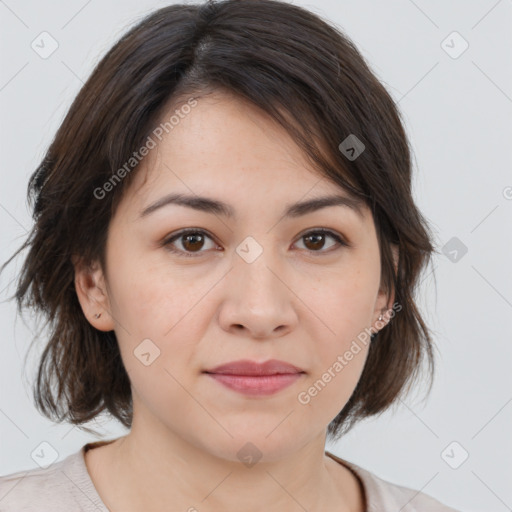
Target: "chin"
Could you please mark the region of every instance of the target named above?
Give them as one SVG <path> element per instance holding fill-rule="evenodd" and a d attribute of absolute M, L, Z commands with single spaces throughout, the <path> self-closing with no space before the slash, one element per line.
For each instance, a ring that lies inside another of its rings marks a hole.
<path fill-rule="evenodd" d="M 268 428 L 265 422 L 265 427 L 259 427 L 255 424 L 248 428 L 236 428 L 231 425 L 223 424 L 231 436 L 219 428 L 218 434 L 214 436 L 207 434 L 202 438 L 201 445 L 203 450 L 214 456 L 231 462 L 242 463 L 250 467 L 259 462 L 274 462 L 289 457 L 315 438 L 314 433 L 300 432 L 296 435 L 290 431 L 289 424 L 286 428 L 283 423 L 279 425 L 283 418 L 274 421 L 272 427 Z"/>

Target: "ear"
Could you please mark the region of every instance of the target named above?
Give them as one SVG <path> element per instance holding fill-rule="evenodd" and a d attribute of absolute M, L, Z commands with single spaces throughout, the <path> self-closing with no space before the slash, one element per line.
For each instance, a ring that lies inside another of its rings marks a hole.
<path fill-rule="evenodd" d="M 377 330 L 381 329 L 390 321 L 390 314 L 389 312 L 394 304 L 395 292 L 394 288 L 390 291 L 388 300 L 386 290 L 380 288 L 376 302 L 373 318 L 373 324 Z M 396 277 L 398 267 L 399 247 L 395 244 L 391 244 L 390 246 L 392 254 L 394 266 L 394 273 Z M 382 315 L 382 321 L 378 320 L 380 315 Z"/>
<path fill-rule="evenodd" d="M 75 270 L 75 289 L 80 303 L 85 316 L 91 325 L 97 329 L 105 332 L 114 330 L 114 322 L 110 312 L 111 311 L 110 302 L 106 288 L 106 281 L 100 264 L 96 262 L 88 266 L 84 265 L 78 257 L 73 256 L 72 260 Z M 96 315 L 100 315 L 97 319 Z"/>

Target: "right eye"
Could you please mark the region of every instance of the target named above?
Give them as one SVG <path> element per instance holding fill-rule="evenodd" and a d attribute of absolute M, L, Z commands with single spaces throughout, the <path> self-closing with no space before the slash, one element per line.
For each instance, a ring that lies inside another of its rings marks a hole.
<path fill-rule="evenodd" d="M 203 230 L 197 229 L 187 229 L 174 234 L 165 240 L 162 245 L 166 247 L 166 249 L 173 253 L 186 257 L 196 257 L 207 251 L 201 251 L 204 245 L 205 237 L 213 241 L 212 237 Z M 179 241 L 183 249 L 178 249 L 174 246 L 175 241 Z"/>

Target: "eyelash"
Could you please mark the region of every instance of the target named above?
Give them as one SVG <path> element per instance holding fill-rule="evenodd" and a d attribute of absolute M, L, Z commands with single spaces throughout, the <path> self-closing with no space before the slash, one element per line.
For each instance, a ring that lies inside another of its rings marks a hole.
<path fill-rule="evenodd" d="M 192 253 L 180 250 L 171 246 L 173 242 L 183 236 L 191 234 L 198 234 L 205 235 L 213 241 L 213 238 L 205 231 L 201 229 L 190 229 L 190 228 L 179 232 L 164 240 L 161 245 L 171 252 L 185 257 L 198 257 L 208 251 L 200 251 L 196 253 Z M 322 234 L 330 236 L 337 241 L 340 246 L 345 247 L 351 247 L 341 236 L 334 232 L 323 228 L 319 228 L 317 229 L 312 229 L 301 236 L 298 240 L 302 239 L 311 234 Z M 328 251 L 306 251 L 316 255 L 321 255 L 332 252 L 332 248 Z M 342 247 L 338 247 L 336 250 Z"/>

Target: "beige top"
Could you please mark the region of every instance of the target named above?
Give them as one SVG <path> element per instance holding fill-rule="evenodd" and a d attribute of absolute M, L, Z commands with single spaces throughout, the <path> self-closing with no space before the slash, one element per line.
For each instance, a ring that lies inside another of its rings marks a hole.
<path fill-rule="evenodd" d="M 110 441 L 97 441 L 85 445 L 78 451 L 44 469 L 40 468 L 21 471 L 0 477 L 0 512 L 110 512 L 100 498 L 89 475 L 84 457 L 85 451 Z M 393 484 L 354 464 L 346 461 L 326 451 L 327 455 L 353 472 L 363 485 L 367 512 L 460 512 L 445 505 L 425 494 L 412 489 Z"/>

